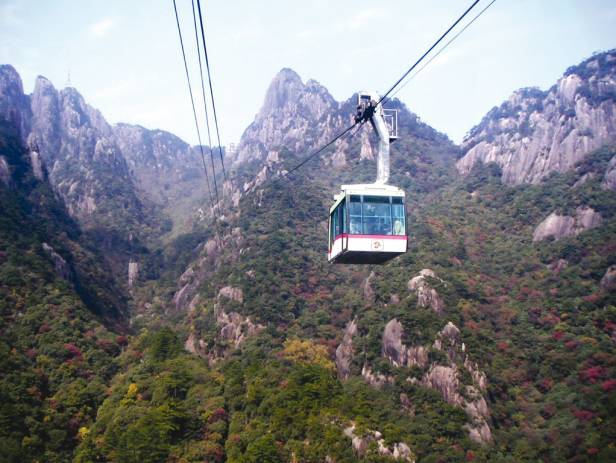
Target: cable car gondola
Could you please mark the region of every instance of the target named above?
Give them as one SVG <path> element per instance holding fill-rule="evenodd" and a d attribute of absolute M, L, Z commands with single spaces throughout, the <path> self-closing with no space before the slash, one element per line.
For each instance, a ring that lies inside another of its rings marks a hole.
<path fill-rule="evenodd" d="M 329 218 L 329 242 L 328 261 L 333 263 L 354 264 L 381 264 L 407 251 L 407 235 L 405 201 L 405 192 L 399 188 L 387 184 L 389 173 L 389 143 L 397 138 L 397 113 L 393 110 L 384 110 L 376 93 L 360 92 L 358 96 L 358 110 L 355 121 L 362 122 L 369 121 L 378 135 L 379 143 L 377 166 L 377 181 L 373 184 L 342 185 L 340 193 L 334 197 L 335 202 L 330 209 Z"/>

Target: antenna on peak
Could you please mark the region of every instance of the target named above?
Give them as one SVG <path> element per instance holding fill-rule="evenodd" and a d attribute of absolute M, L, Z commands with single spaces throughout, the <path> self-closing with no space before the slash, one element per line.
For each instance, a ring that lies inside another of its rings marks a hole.
<path fill-rule="evenodd" d="M 71 71 L 69 67 L 68 72 L 67 80 L 65 86 L 66 87 L 72 87 L 71 78 Z"/>

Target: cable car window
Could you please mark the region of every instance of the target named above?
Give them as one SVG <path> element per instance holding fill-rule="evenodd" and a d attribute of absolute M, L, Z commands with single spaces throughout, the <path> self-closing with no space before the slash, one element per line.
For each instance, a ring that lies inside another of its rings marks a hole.
<path fill-rule="evenodd" d="M 392 235 L 391 207 L 389 197 L 371 196 L 364 196 L 362 205 L 363 225 L 363 233 L 371 235 Z"/>
<path fill-rule="evenodd" d="M 362 234 L 362 211 L 361 196 L 357 195 L 351 195 L 349 199 L 349 219 L 350 225 L 349 229 L 351 234 Z"/>
<path fill-rule="evenodd" d="M 346 214 L 346 203 L 343 199 L 339 207 L 340 211 L 341 232 L 342 233 L 348 233 L 347 219 Z"/>
<path fill-rule="evenodd" d="M 393 235 L 405 235 L 405 222 L 404 205 L 401 197 L 392 197 L 392 211 L 393 231 Z"/>

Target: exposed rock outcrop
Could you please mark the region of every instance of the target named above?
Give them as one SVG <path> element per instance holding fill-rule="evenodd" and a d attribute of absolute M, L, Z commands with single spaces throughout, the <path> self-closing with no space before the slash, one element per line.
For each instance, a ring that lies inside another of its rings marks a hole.
<path fill-rule="evenodd" d="M 357 326 L 356 319 L 352 319 L 346 326 L 342 341 L 336 350 L 335 357 L 335 362 L 339 378 L 344 380 L 349 378 L 351 371 L 351 366 L 353 359 L 353 338 L 357 332 Z"/>
<path fill-rule="evenodd" d="M 410 367 L 416 365 L 422 368 L 426 366 L 428 362 L 428 350 L 423 346 L 415 346 L 407 347 L 402 342 L 403 327 L 397 319 L 392 319 L 386 325 L 384 331 L 382 353 L 395 367 L 403 366 Z"/>
<path fill-rule="evenodd" d="M 410 383 L 422 385 L 438 391 L 446 402 L 464 409 L 469 417 L 469 421 L 466 426 L 471 439 L 482 444 L 491 441 L 491 431 L 489 426 L 490 412 L 484 396 L 487 390 L 487 377 L 477 364 L 471 360 L 461 339 L 461 332 L 452 322 L 448 322 L 436 336 L 432 348 L 445 353 L 447 364 L 432 363 L 420 379 L 412 377 L 406 378 Z M 406 367 L 417 366 L 423 369 L 429 366 L 429 347 L 423 346 L 406 347 L 402 342 L 403 326 L 397 319 L 392 319 L 386 324 L 383 334 L 382 355 L 395 367 Z M 375 387 L 380 387 L 389 382 L 393 382 L 393 378 L 371 370 L 367 364 L 362 370 L 364 380 Z M 403 407 L 413 413 L 413 408 L 407 395 L 401 395 L 400 399 Z M 462 384 L 461 379 L 461 369 L 466 371 L 472 380 L 469 384 Z"/>
<path fill-rule="evenodd" d="M 128 288 L 132 288 L 137 280 L 139 273 L 139 263 L 135 261 L 131 260 L 130 259 L 128 266 Z"/>
<path fill-rule="evenodd" d="M 616 289 L 616 266 L 613 265 L 608 268 L 605 273 L 600 282 L 600 285 L 603 290 L 612 290 Z"/>
<path fill-rule="evenodd" d="M 126 159 L 129 169 L 134 176 L 140 188 L 145 191 L 150 199 L 162 205 L 173 205 L 182 202 L 191 197 L 202 199 L 207 193 L 206 184 L 203 178 L 203 168 L 198 150 L 192 147 L 176 136 L 168 132 L 160 130 L 150 130 L 140 126 L 125 124 L 118 124 L 113 127 L 113 132 L 120 148 Z"/>
<path fill-rule="evenodd" d="M 609 162 L 604 175 L 604 179 L 602 184 L 603 188 L 608 189 L 612 191 L 616 191 L 616 155 Z"/>
<path fill-rule="evenodd" d="M 554 212 L 541 222 L 536 228 L 533 234 L 533 242 L 540 241 L 552 236 L 556 241 L 564 237 L 573 236 L 577 235 L 587 230 L 598 226 L 602 224 L 602 218 L 600 214 L 592 209 L 588 208 L 577 208 L 575 217 L 559 215 Z"/>
<path fill-rule="evenodd" d="M 376 388 L 379 388 L 388 383 L 394 383 L 394 378 L 383 374 L 378 372 L 373 372 L 371 368 L 366 364 L 362 368 L 361 375 L 367 383 Z"/>
<path fill-rule="evenodd" d="M 6 121 L 17 129 L 23 140 L 25 140 L 30 130 L 31 111 L 28 97 L 24 95 L 22 82 L 20 77 L 16 70 L 10 65 L 0 65 L 0 120 Z"/>
<path fill-rule="evenodd" d="M 56 274 L 61 278 L 67 281 L 72 281 L 72 271 L 69 265 L 63 257 L 55 251 L 53 247 L 46 243 L 42 243 L 42 247 L 45 252 L 53 262 Z"/>
<path fill-rule="evenodd" d="M 243 303 L 243 293 L 242 289 L 230 286 L 225 286 L 219 290 L 218 298 L 225 298 L 239 303 Z"/>
<path fill-rule="evenodd" d="M 375 292 L 372 286 L 372 282 L 376 276 L 373 270 L 368 277 L 364 280 L 361 286 L 362 288 L 364 299 L 367 303 L 373 303 L 375 300 Z"/>
<path fill-rule="evenodd" d="M 4 156 L 0 156 L 0 182 L 6 187 L 10 187 L 12 178 L 10 168 L 6 159 Z"/>
<path fill-rule="evenodd" d="M 552 172 L 564 172 L 572 167 L 590 152 L 616 140 L 616 108 L 614 98 L 616 90 L 616 49 L 589 58 L 578 66 L 570 68 L 560 80 L 547 93 L 533 88 L 519 90 L 499 107 L 492 110 L 484 117 L 480 124 L 472 129 L 462 145 L 465 155 L 456 164 L 460 173 L 467 174 L 477 162 L 496 162 L 502 169 L 502 180 L 507 184 L 537 183 Z"/>
<path fill-rule="evenodd" d="M 368 457 L 367 453 L 372 442 L 376 443 L 377 447 L 377 451 L 380 456 L 390 457 L 394 460 L 415 463 L 416 457 L 407 444 L 403 442 L 395 443 L 391 448 L 386 445 L 382 433 L 378 431 L 368 430 L 366 434 L 361 437 L 356 435 L 356 424 L 352 422 L 350 426 L 344 429 L 344 434 L 351 439 L 353 451 L 360 458 Z"/>
<path fill-rule="evenodd" d="M 304 84 L 298 74 L 292 70 L 284 68 L 278 73 L 269 86 L 261 109 L 253 122 L 245 131 L 232 161 L 235 165 L 254 159 L 266 159 L 270 153 L 284 147 L 294 151 L 307 146 L 316 146 L 330 136 L 343 122 L 342 118 L 331 115 L 337 112 L 339 105 L 327 90 L 316 81 L 310 80 Z"/>
<path fill-rule="evenodd" d="M 568 265 L 569 264 L 567 260 L 563 259 L 559 259 L 555 261 L 548 265 L 548 267 L 553 273 L 558 274 L 564 270 Z"/>
<path fill-rule="evenodd" d="M 440 314 L 444 311 L 445 307 L 442 299 L 436 290 L 430 284 L 426 277 L 442 281 L 437 276 L 435 272 L 430 269 L 423 269 L 413 278 L 408 282 L 407 287 L 411 291 L 416 292 L 418 300 L 417 305 L 422 308 L 429 307 L 435 312 Z"/>

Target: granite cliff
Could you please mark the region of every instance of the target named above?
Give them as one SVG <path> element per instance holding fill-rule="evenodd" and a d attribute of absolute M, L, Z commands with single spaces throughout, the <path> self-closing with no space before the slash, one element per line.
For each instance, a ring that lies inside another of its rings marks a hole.
<path fill-rule="evenodd" d="M 570 169 L 592 151 L 616 141 L 616 51 L 612 51 L 598 54 L 567 70 L 562 78 L 548 91 L 542 91 L 536 88 L 521 89 L 512 94 L 510 98 L 499 106 L 492 109 L 469 133 L 462 143 L 464 155 L 457 163 L 458 172 L 466 175 L 477 162 L 496 162 L 502 169 L 502 181 L 508 184 L 537 183 L 553 172 L 564 172 Z"/>

